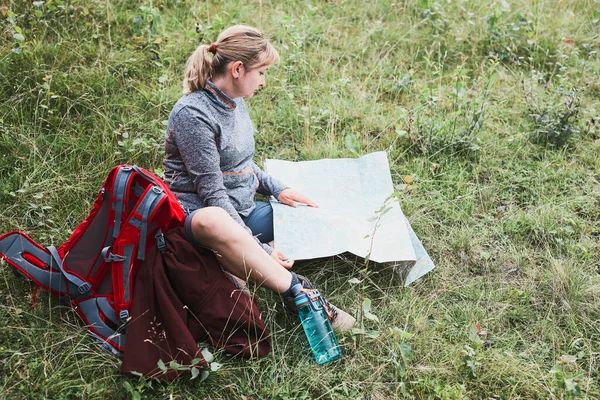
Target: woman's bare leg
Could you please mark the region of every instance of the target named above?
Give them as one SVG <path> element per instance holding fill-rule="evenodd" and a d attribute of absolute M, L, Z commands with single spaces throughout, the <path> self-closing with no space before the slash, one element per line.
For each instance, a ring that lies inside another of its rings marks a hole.
<path fill-rule="evenodd" d="M 218 255 L 221 265 L 234 275 L 242 279 L 261 285 L 278 293 L 282 293 L 290 288 L 292 277 L 291 273 L 280 265 L 264 251 L 250 234 L 231 218 L 225 210 L 217 207 L 207 207 L 201 209 L 194 214 L 191 224 L 192 232 L 197 242 L 214 250 Z"/>

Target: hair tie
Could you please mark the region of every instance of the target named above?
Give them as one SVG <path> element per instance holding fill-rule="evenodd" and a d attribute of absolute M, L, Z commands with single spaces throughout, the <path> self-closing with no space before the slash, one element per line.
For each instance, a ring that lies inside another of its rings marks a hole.
<path fill-rule="evenodd" d="M 210 53 L 215 54 L 217 53 L 217 47 L 214 43 L 212 44 L 211 44 L 208 50 L 208 52 L 212 52 Z"/>

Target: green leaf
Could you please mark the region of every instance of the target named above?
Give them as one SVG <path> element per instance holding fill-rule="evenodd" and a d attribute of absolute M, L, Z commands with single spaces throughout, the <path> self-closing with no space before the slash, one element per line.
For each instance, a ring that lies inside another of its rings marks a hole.
<path fill-rule="evenodd" d="M 170 360 L 169 366 L 171 369 L 178 370 L 185 370 L 188 368 L 185 366 L 180 364 L 173 360 L 171 362 Z"/>
<path fill-rule="evenodd" d="M 405 342 L 402 342 L 398 344 L 398 347 L 400 351 L 401 356 L 405 359 L 408 359 L 412 357 L 412 350 L 411 345 Z"/>
<path fill-rule="evenodd" d="M 350 331 L 352 335 L 356 335 L 365 334 L 366 332 L 367 331 L 361 328 L 352 328 Z"/>
<path fill-rule="evenodd" d="M 372 320 L 378 322 L 380 321 L 376 315 L 369 312 L 365 312 L 364 317 L 370 320 Z"/>
<path fill-rule="evenodd" d="M 191 378 L 192 380 L 198 377 L 200 373 L 200 371 L 197 367 L 193 367 L 191 370 L 191 374 L 192 376 Z"/>
<path fill-rule="evenodd" d="M 362 308 L 363 306 L 363 311 L 365 314 L 370 312 L 372 303 L 370 299 L 369 298 L 365 298 L 363 301 Z"/>
<path fill-rule="evenodd" d="M 214 358 L 213 354 L 206 348 L 201 349 L 201 353 L 207 363 L 211 362 Z"/>
<path fill-rule="evenodd" d="M 159 369 L 164 372 L 166 372 L 167 368 L 163 361 L 161 360 L 159 360 L 157 364 Z"/>
<path fill-rule="evenodd" d="M 207 370 L 202 370 L 200 380 L 201 382 L 205 380 L 209 377 L 209 371 Z"/>
<path fill-rule="evenodd" d="M 347 135 L 345 139 L 347 149 L 351 151 L 353 154 L 358 155 L 358 149 L 359 151 L 358 144 L 358 139 L 353 135 Z"/>
<path fill-rule="evenodd" d="M 356 278 L 353 278 L 349 280 L 348 283 L 354 284 L 358 284 L 362 282 L 360 280 Z"/>
<path fill-rule="evenodd" d="M 132 400 L 141 400 L 141 393 L 137 391 L 134 391 L 132 394 Z"/>
<path fill-rule="evenodd" d="M 380 333 L 378 331 L 374 330 L 368 330 L 365 334 L 365 336 L 373 339 L 377 339 L 380 335 Z"/>
<path fill-rule="evenodd" d="M 560 365 L 556 364 L 555 364 L 550 371 L 551 373 L 556 374 L 562 373 L 562 367 Z"/>
<path fill-rule="evenodd" d="M 132 386 L 131 386 L 130 382 L 126 381 L 124 381 L 122 385 L 124 388 L 126 390 L 131 393 L 133 390 Z"/>
<path fill-rule="evenodd" d="M 25 38 L 22 34 L 18 33 L 14 33 L 13 36 L 14 39 L 18 41 L 22 42 L 26 39 Z"/>
<path fill-rule="evenodd" d="M 215 372 L 222 368 L 223 365 L 216 362 L 212 362 L 210 365 L 210 368 L 212 372 Z"/>

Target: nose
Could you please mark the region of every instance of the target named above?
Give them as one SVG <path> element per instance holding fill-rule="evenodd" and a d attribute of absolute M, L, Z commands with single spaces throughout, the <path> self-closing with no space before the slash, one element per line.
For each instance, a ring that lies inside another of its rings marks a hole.
<path fill-rule="evenodd" d="M 260 86 L 262 87 L 266 87 L 266 80 L 264 76 L 263 75 L 260 82 Z"/>

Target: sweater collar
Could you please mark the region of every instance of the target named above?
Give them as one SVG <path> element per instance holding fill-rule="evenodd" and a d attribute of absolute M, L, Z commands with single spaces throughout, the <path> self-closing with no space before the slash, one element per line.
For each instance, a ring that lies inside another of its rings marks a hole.
<path fill-rule="evenodd" d="M 223 108 L 231 111 L 235 110 L 236 106 L 235 101 L 229 97 L 224 93 L 215 85 L 209 80 L 207 80 L 204 89 L 207 93 L 209 97 L 213 102 L 215 104 Z"/>

